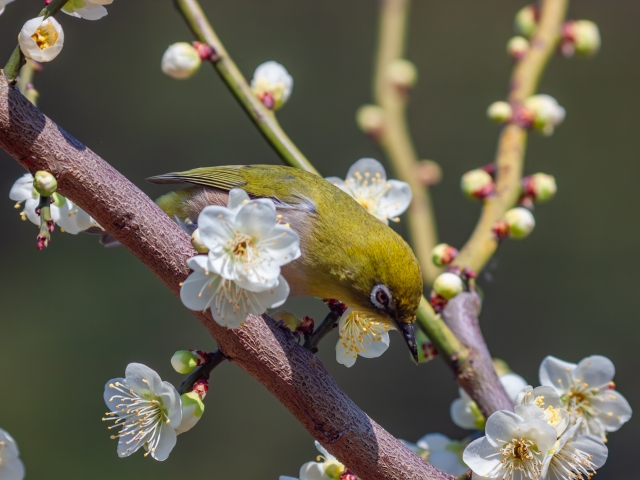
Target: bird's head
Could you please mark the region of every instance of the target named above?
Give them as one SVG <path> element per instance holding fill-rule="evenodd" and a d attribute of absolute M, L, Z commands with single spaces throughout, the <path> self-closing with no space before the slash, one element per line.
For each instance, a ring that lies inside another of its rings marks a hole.
<path fill-rule="evenodd" d="M 352 252 L 346 270 L 359 273 L 349 276 L 343 297 L 346 304 L 351 308 L 367 312 L 392 329 L 396 329 L 402 335 L 416 362 L 418 357 L 414 328 L 417 310 L 422 296 L 423 283 L 419 264 L 411 248 L 397 235 L 385 226 L 394 235 L 381 235 L 378 240 L 369 240 L 368 252 Z"/>

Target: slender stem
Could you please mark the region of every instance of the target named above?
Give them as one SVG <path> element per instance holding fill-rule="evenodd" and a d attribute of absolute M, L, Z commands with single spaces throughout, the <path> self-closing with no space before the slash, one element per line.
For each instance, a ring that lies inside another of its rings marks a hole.
<path fill-rule="evenodd" d="M 318 345 L 321 340 L 333 329 L 335 324 L 339 320 L 340 316 L 332 311 L 330 311 L 326 316 L 318 327 L 304 344 L 303 347 L 308 350 L 315 354 L 318 352 Z"/>
<path fill-rule="evenodd" d="M 19 74 L 20 70 L 26 61 L 26 58 L 22 52 L 18 44 L 14 50 L 10 58 L 3 69 L 4 76 L 13 84 L 14 84 Z M 45 19 L 56 14 L 66 4 L 68 0 L 54 0 L 42 10 L 38 16 L 43 16 Z"/>
<path fill-rule="evenodd" d="M 496 186 L 496 195 L 486 201 L 479 221 L 472 235 L 453 263 L 459 266 L 465 266 L 477 272 L 484 267 L 498 247 L 498 241 L 492 231 L 494 224 L 504 216 L 505 212 L 515 205 L 520 195 L 520 184 L 523 168 L 527 137 L 527 130 L 515 124 L 509 124 L 502 130 L 499 141 L 496 162 L 497 169 Z M 545 67 L 555 49 L 570 0 L 540 0 L 540 18 L 537 30 L 530 42 L 531 48 L 527 55 L 515 65 L 510 84 L 509 101 L 515 107 L 534 94 Z"/>
<path fill-rule="evenodd" d="M 406 118 L 407 92 L 402 91 L 389 82 L 387 72 L 390 63 L 404 57 L 407 22 L 410 0 L 383 0 L 381 4 L 380 17 L 380 30 L 374 82 L 374 93 L 376 101 L 385 111 L 385 124 L 380 140 L 381 145 L 390 161 L 397 177 L 411 186 L 413 198 L 408 211 L 409 227 L 412 246 L 420 263 L 425 282 L 431 284 L 441 270 L 431 262 L 431 252 L 437 241 L 437 231 L 435 218 L 428 189 L 419 180 L 417 174 L 418 158 L 409 131 Z"/>
<path fill-rule="evenodd" d="M 17 87 L 30 102 L 35 105 L 37 104 L 37 99 L 39 95 L 37 91 L 32 84 L 33 78 L 36 71 L 36 66 L 33 61 L 27 60 L 25 64 L 20 71 L 17 81 Z"/>
<path fill-rule="evenodd" d="M 280 126 L 273 112 L 265 107 L 262 103 L 254 94 L 250 86 L 228 53 L 203 12 L 197 0 L 174 0 L 177 7 L 197 39 L 211 47 L 214 52 L 211 62 L 225 83 L 265 138 L 286 164 L 317 174 L 318 172 L 291 140 Z"/>
<path fill-rule="evenodd" d="M 467 349 L 456 337 L 439 314 L 436 314 L 429 302 L 423 297 L 419 306 L 417 314 L 417 323 L 419 327 L 429 338 L 439 353 L 455 372 L 459 369 L 459 365 L 467 360 L 469 353 Z"/>
<path fill-rule="evenodd" d="M 193 388 L 194 384 L 200 379 L 204 379 L 208 380 L 212 371 L 227 358 L 223 354 L 219 349 L 210 354 L 208 362 L 196 368 L 181 385 L 178 391 L 180 395 L 190 392 Z"/>

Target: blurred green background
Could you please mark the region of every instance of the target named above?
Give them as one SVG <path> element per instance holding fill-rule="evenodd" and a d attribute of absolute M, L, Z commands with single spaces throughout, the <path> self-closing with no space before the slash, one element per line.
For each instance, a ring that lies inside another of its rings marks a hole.
<path fill-rule="evenodd" d="M 39 253 L 35 247 L 36 227 L 21 221 L 9 198 L 0 204 L 2 271 L 0 298 L 0 424 L 18 440 L 29 478 L 102 479 L 158 478 L 277 479 L 280 474 L 296 475 L 301 464 L 316 457 L 312 438 L 267 391 L 234 365 L 224 364 L 214 372 L 203 421 L 180 441 L 164 464 L 137 455 L 120 460 L 103 421 L 102 387 L 108 379 L 123 375 L 127 362 L 142 361 L 176 384 L 181 380 L 168 363 L 173 351 L 185 348 L 214 349 L 213 340 L 175 297 L 124 248 L 104 250 L 92 236 L 56 234 L 49 250 Z M 537 228 L 529 240 L 504 242 L 481 283 L 486 295 L 481 324 L 493 354 L 508 361 L 514 370 L 536 386 L 538 364 L 548 353 L 573 362 L 595 353 L 609 356 L 617 366 L 616 384 L 635 410 L 640 408 L 638 373 L 639 205 L 640 29 L 640 4 L 635 0 L 582 0 L 571 5 L 571 17 L 597 21 L 603 37 L 603 49 L 593 60 L 553 58 L 540 90 L 554 96 L 568 111 L 567 119 L 550 139 L 532 134 L 525 167 L 528 173 L 542 171 L 556 175 L 560 190 L 555 200 L 536 209 Z M 160 57 L 169 43 L 193 39 L 169 0 L 114 1 L 105 19 L 91 22 L 60 15 L 66 34 L 64 51 L 35 80 L 42 110 L 155 198 L 167 189 L 143 182 L 150 175 L 208 165 L 279 162 L 208 65 L 191 81 L 178 82 L 160 73 Z M 359 106 L 369 101 L 377 23 L 377 2 L 361 0 L 202 0 L 203 6 L 238 65 L 248 78 L 259 63 L 273 59 L 284 64 L 296 80 L 292 98 L 278 116 L 293 140 L 324 175 L 344 176 L 351 163 L 364 156 L 383 156 L 356 128 L 353 115 Z M 463 172 L 493 160 L 498 129 L 485 118 L 486 106 L 504 96 L 511 65 L 504 52 L 515 12 L 526 3 L 507 0 L 416 0 L 412 8 L 407 57 L 417 65 L 421 77 L 412 95 L 409 116 L 419 155 L 440 162 L 445 178 L 433 191 L 442 240 L 460 246 L 471 232 L 481 207 L 462 198 L 457 184 Z M 377 360 L 360 359 L 350 370 L 334 362 L 333 337 L 327 338 L 319 355 L 338 382 L 360 407 L 396 436 L 412 441 L 431 431 L 461 438 L 465 433 L 450 422 L 448 410 L 458 391 L 450 372 L 441 360 L 414 367 L 399 336 L 393 333 L 390 351 Z M 638 422 L 634 419 L 609 438 L 610 456 L 598 479 L 637 479 Z M 0 58 L 9 58 L 22 23 L 40 11 L 42 0 L 18 0 L 0 18 Z M 2 151 L 0 191 L 6 194 L 23 170 Z M 321 319 L 325 308 L 320 302 L 292 299 L 289 309 Z"/>

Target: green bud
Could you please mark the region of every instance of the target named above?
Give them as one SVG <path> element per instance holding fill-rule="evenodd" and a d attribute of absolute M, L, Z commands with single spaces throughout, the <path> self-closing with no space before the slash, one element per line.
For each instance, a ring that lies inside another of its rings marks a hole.
<path fill-rule="evenodd" d="M 366 135 L 377 136 L 381 134 L 385 125 L 385 114 L 384 109 L 376 105 L 364 105 L 359 108 L 356 115 L 356 121 L 358 126 Z"/>
<path fill-rule="evenodd" d="M 597 53 L 601 45 L 601 39 L 599 29 L 597 25 L 594 22 L 586 20 L 578 20 L 573 23 L 573 37 L 575 48 L 575 52 L 580 55 L 590 56 Z"/>
<path fill-rule="evenodd" d="M 183 433 L 193 428 L 202 417 L 205 407 L 200 396 L 196 392 L 192 391 L 181 395 L 182 407 L 182 421 L 175 431 L 179 434 Z"/>
<path fill-rule="evenodd" d="M 462 292 L 464 288 L 464 284 L 461 278 L 454 273 L 446 272 L 438 276 L 434 282 L 433 289 L 436 293 L 447 300 L 450 300 Z"/>
<path fill-rule="evenodd" d="M 521 36 L 516 36 L 511 38 L 507 44 L 507 52 L 509 56 L 517 60 L 523 58 L 529 50 L 530 45 L 528 40 Z"/>
<path fill-rule="evenodd" d="M 57 188 L 57 181 L 55 177 L 50 173 L 45 171 L 37 171 L 34 177 L 34 181 L 33 185 L 38 194 L 45 197 L 50 197 L 56 192 Z"/>
<path fill-rule="evenodd" d="M 395 86 L 404 89 L 408 89 L 414 86 L 417 80 L 418 74 L 415 65 L 411 62 L 405 59 L 397 59 L 388 64 L 386 73 L 389 81 Z"/>
<path fill-rule="evenodd" d="M 528 37 L 532 36 L 535 32 L 537 27 L 537 21 L 538 13 L 535 5 L 528 5 L 519 10 L 516 15 L 514 21 L 514 25 L 516 32 L 520 33 L 525 36 Z"/>
<path fill-rule="evenodd" d="M 66 202 L 66 198 L 58 193 L 55 193 L 52 195 L 53 203 L 56 207 L 62 207 Z"/>
<path fill-rule="evenodd" d="M 529 177 L 528 188 L 537 202 L 544 202 L 549 200 L 554 197 L 557 191 L 557 186 L 554 176 L 543 173 L 537 173 Z"/>
<path fill-rule="evenodd" d="M 511 105 L 509 103 L 502 101 L 492 103 L 487 110 L 487 114 L 488 118 L 497 123 L 503 123 L 509 121 L 512 117 L 512 113 L 513 113 Z"/>
<path fill-rule="evenodd" d="M 495 189 L 493 179 L 490 174 L 485 171 L 480 169 L 476 169 L 468 172 L 463 175 L 461 179 L 461 190 L 469 199 L 483 199 L 494 193 Z"/>
<path fill-rule="evenodd" d="M 175 352 L 171 359 L 171 363 L 176 372 L 183 374 L 188 374 L 192 372 L 198 365 L 198 358 L 192 351 L 186 350 L 182 350 Z"/>
<path fill-rule="evenodd" d="M 527 237 L 531 233 L 535 226 L 535 220 L 533 214 L 527 209 L 520 207 L 516 207 L 506 212 L 504 218 L 509 227 L 509 238 L 522 239 Z"/>
<path fill-rule="evenodd" d="M 450 264 L 458 254 L 458 250 L 456 248 L 449 245 L 445 243 L 437 244 L 432 251 L 432 260 L 435 265 L 439 267 L 445 266 Z"/>
<path fill-rule="evenodd" d="M 328 460 L 323 463 L 324 472 L 326 476 L 333 480 L 339 480 L 344 472 L 345 468 L 344 465 L 337 461 L 333 460 Z"/>
<path fill-rule="evenodd" d="M 493 358 L 493 362 L 494 368 L 499 378 L 500 377 L 509 373 L 513 373 L 509 366 L 508 365 L 504 360 L 496 358 Z"/>
<path fill-rule="evenodd" d="M 209 252 L 209 250 L 203 242 L 198 228 L 193 233 L 191 237 L 191 243 L 194 248 L 197 252 L 201 254 L 205 254 Z"/>

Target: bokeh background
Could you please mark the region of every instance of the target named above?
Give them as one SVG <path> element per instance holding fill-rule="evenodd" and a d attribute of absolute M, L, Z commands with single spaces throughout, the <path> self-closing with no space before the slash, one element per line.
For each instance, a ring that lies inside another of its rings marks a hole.
<path fill-rule="evenodd" d="M 127 362 L 143 362 L 177 385 L 181 380 L 168 363 L 172 352 L 185 348 L 214 349 L 214 342 L 183 306 L 126 249 L 102 249 L 93 236 L 56 234 L 49 250 L 39 253 L 35 247 L 36 227 L 22 222 L 8 197 L 0 206 L 2 276 L 0 282 L 0 424 L 18 440 L 29 478 L 102 479 L 158 478 L 277 479 L 280 474 L 296 475 L 301 464 L 316 457 L 312 438 L 267 391 L 237 367 L 226 363 L 214 372 L 202 422 L 180 441 L 164 464 L 137 455 L 120 460 L 103 421 L 102 385 L 109 379 L 123 374 Z M 639 160 L 640 4 L 634 0 L 582 0 L 571 6 L 571 17 L 595 20 L 601 28 L 604 48 L 593 60 L 554 58 L 541 84 L 541 91 L 553 95 L 568 111 L 567 119 L 550 139 L 531 135 L 525 171 L 555 174 L 560 190 L 554 201 L 536 208 L 537 227 L 530 239 L 504 242 L 481 285 L 487 295 L 481 322 L 492 353 L 536 385 L 538 364 L 548 353 L 573 362 L 596 352 L 610 357 L 617 366 L 616 384 L 635 410 L 640 409 L 638 334 L 640 164 Z M 161 55 L 169 43 L 192 39 L 170 0 L 115 1 L 106 18 L 95 23 L 61 15 L 66 35 L 64 51 L 35 80 L 42 110 L 155 198 L 167 189 L 143 182 L 150 175 L 208 165 L 279 162 L 210 67 L 205 65 L 195 78 L 182 82 L 164 76 L 159 69 Z M 370 101 L 378 4 L 372 0 L 233 0 L 201 0 L 204 8 L 239 66 L 248 78 L 259 63 L 272 59 L 284 64 L 296 80 L 291 101 L 278 115 L 286 131 L 324 175 L 344 175 L 354 161 L 367 155 L 382 159 L 381 152 L 358 131 L 353 118 L 357 107 Z M 412 8 L 407 54 L 421 73 L 409 110 L 411 127 L 420 156 L 438 161 L 444 170 L 444 181 L 433 190 L 441 239 L 459 247 L 470 234 L 481 208 L 460 196 L 458 180 L 465 171 L 493 160 L 498 129 L 485 118 L 486 106 L 504 96 L 511 65 L 504 52 L 515 12 L 526 3 L 512 0 L 416 0 Z M 393 333 L 390 351 L 377 360 L 360 359 L 350 370 L 334 362 L 333 337 L 326 339 L 319 357 L 354 401 L 396 436 L 412 441 L 432 431 L 460 438 L 466 433 L 452 424 L 447 411 L 458 390 L 442 361 L 414 367 L 400 338 Z M 598 479 L 637 479 L 638 423 L 636 418 L 609 437 L 610 456 Z M 0 18 L 0 58 L 9 58 L 21 25 L 41 8 L 42 0 L 18 0 Z M 0 152 L 0 192 L 6 192 L 23 171 L 7 154 Z M 289 309 L 321 319 L 325 309 L 319 301 L 291 299 Z"/>

